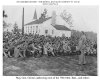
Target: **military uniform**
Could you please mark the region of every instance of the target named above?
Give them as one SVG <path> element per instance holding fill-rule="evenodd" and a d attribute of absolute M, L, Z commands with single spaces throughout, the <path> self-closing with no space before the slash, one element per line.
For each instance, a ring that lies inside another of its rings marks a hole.
<path fill-rule="evenodd" d="M 17 58 L 20 56 L 23 57 L 21 53 L 20 54 L 19 46 L 18 46 L 14 48 L 14 57 Z"/>
<path fill-rule="evenodd" d="M 82 52 L 81 53 L 79 56 L 79 64 L 86 64 L 85 53 L 86 47 L 85 42 L 86 44 L 86 36 L 84 35 L 82 35 L 79 41 L 78 49 Z"/>
<path fill-rule="evenodd" d="M 23 45 L 22 44 L 23 56 L 26 57 L 26 50 L 28 45 L 26 41 L 25 41 Z"/>
<path fill-rule="evenodd" d="M 35 44 L 31 44 L 32 49 L 31 52 L 34 53 L 37 48 L 33 45 Z"/>
<path fill-rule="evenodd" d="M 5 52 L 9 50 L 4 48 L 3 48 L 3 53 L 6 58 L 8 57 L 7 53 Z"/>
<path fill-rule="evenodd" d="M 48 55 L 48 51 L 52 53 L 54 56 L 53 47 L 48 43 L 47 42 L 44 46 L 44 54 L 47 55 Z"/>
<path fill-rule="evenodd" d="M 49 43 L 46 43 L 44 46 L 44 54 L 47 55 L 48 53 L 47 54 L 48 50 Z"/>
<path fill-rule="evenodd" d="M 68 42 L 64 42 L 63 45 L 63 49 L 65 53 L 70 51 L 71 50 L 68 44 Z"/>

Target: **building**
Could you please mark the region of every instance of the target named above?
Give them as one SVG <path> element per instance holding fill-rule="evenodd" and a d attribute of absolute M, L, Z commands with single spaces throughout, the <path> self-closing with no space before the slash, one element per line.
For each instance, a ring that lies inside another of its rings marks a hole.
<path fill-rule="evenodd" d="M 12 25 L 8 26 L 10 25 L 7 26 L 3 28 L 3 32 L 12 32 L 14 28 L 13 27 Z"/>
<path fill-rule="evenodd" d="M 44 36 L 49 35 L 50 35 L 54 37 L 55 36 L 61 36 L 59 37 L 63 36 L 70 37 L 71 35 L 71 29 L 70 31 L 69 26 L 59 15 L 57 16 L 54 11 L 52 17 L 48 17 L 43 19 L 37 19 L 37 14 L 35 9 L 34 15 L 33 19 L 34 17 L 34 20 L 24 25 L 24 33 L 27 34 L 33 34 L 46 35 Z"/>

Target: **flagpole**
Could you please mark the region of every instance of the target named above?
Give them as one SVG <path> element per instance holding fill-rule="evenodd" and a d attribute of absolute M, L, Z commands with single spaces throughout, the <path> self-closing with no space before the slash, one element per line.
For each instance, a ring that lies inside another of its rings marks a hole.
<path fill-rule="evenodd" d="M 24 35 L 24 6 L 23 8 L 22 19 L 22 35 Z"/>

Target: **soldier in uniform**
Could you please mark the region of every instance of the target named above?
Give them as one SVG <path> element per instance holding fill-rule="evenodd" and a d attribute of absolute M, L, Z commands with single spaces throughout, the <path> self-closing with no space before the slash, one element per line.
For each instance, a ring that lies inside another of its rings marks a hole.
<path fill-rule="evenodd" d="M 69 46 L 69 41 L 63 41 L 63 47 L 64 53 L 69 52 L 71 50 Z"/>
<path fill-rule="evenodd" d="M 44 46 L 44 54 L 47 55 L 48 55 L 48 52 L 47 54 L 48 50 L 49 43 L 47 42 Z"/>
<path fill-rule="evenodd" d="M 25 40 L 23 47 L 23 56 L 26 57 L 26 52 L 28 45 L 28 44 Z"/>
<path fill-rule="evenodd" d="M 12 48 L 11 44 L 10 46 L 9 46 L 5 44 L 3 49 L 3 53 L 5 57 L 12 57 L 10 53 L 10 51 Z"/>
<path fill-rule="evenodd" d="M 21 53 L 20 52 L 19 48 L 22 46 L 19 45 L 15 47 L 14 50 L 14 57 L 17 58 L 20 56 L 23 57 Z"/>
<path fill-rule="evenodd" d="M 48 55 L 48 52 L 51 52 L 53 55 L 54 57 L 53 46 L 52 48 L 51 43 L 50 45 L 48 41 L 44 46 L 44 54 L 47 55 Z"/>
<path fill-rule="evenodd" d="M 29 55 L 35 56 L 35 52 L 37 48 L 35 47 L 34 43 L 30 43 L 32 44 L 29 44 L 26 52 L 27 53 L 26 56 L 31 56 Z"/>
<path fill-rule="evenodd" d="M 82 32 L 82 35 L 79 40 L 79 44 L 77 49 L 81 51 L 81 54 L 79 56 L 79 64 L 86 64 L 85 53 L 86 47 L 85 42 L 86 44 L 86 36 L 84 32 Z"/>
<path fill-rule="evenodd" d="M 8 49 L 4 48 L 3 49 L 3 55 L 7 58 L 8 58 L 8 54 L 7 53 Z"/>
<path fill-rule="evenodd" d="M 54 51 L 53 53 L 53 48 L 52 44 L 49 44 L 48 49 L 48 51 L 52 53 L 53 56 L 55 56 Z"/>
<path fill-rule="evenodd" d="M 31 51 L 34 55 L 35 50 L 37 49 L 34 44 L 33 42 L 31 45 L 32 50 Z"/>

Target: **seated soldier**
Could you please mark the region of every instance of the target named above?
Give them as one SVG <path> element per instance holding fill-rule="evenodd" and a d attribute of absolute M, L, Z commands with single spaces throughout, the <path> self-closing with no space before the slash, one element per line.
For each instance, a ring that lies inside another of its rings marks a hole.
<path fill-rule="evenodd" d="M 97 51 L 94 47 L 93 49 L 93 53 L 96 54 L 97 54 Z"/>
<path fill-rule="evenodd" d="M 37 48 L 35 46 L 33 42 L 31 45 L 32 49 L 31 51 L 34 55 L 34 53 Z"/>
<path fill-rule="evenodd" d="M 70 52 L 71 50 L 68 44 L 70 43 L 67 41 L 65 42 L 63 42 L 63 47 L 64 53 Z"/>
<path fill-rule="evenodd" d="M 48 48 L 48 52 L 49 52 L 54 56 L 56 55 L 54 54 L 52 44 L 49 43 L 47 50 Z"/>
<path fill-rule="evenodd" d="M 57 45 L 53 43 L 52 48 L 53 46 L 54 53 L 57 53 Z"/>
<path fill-rule="evenodd" d="M 7 51 L 9 50 L 4 48 L 3 49 L 3 54 L 7 59 L 8 56 Z"/>
<path fill-rule="evenodd" d="M 14 50 L 14 57 L 17 58 L 20 56 L 23 57 L 21 53 L 20 52 L 19 47 L 20 49 L 20 45 L 19 45 L 15 47 Z"/>
<path fill-rule="evenodd" d="M 90 46 L 87 46 L 86 48 L 86 52 L 89 56 L 91 50 Z"/>
<path fill-rule="evenodd" d="M 37 48 L 35 47 L 34 43 L 32 43 L 28 46 L 27 51 L 29 52 L 33 55 L 31 56 L 35 56 L 35 52 Z"/>
<path fill-rule="evenodd" d="M 23 57 L 26 57 L 26 53 L 27 47 L 28 45 L 26 41 L 24 43 L 20 45 L 20 49 L 22 50 L 19 50 L 23 52 Z"/>
<path fill-rule="evenodd" d="M 47 55 L 48 53 L 47 54 L 48 49 L 47 49 L 48 47 L 48 43 L 47 43 L 43 46 L 44 50 L 44 54 Z"/>
<path fill-rule="evenodd" d="M 42 46 L 39 44 L 38 43 L 37 49 L 39 52 L 40 55 L 42 52 Z"/>
<path fill-rule="evenodd" d="M 50 45 L 48 41 L 44 46 L 44 54 L 47 55 L 48 55 L 48 52 L 52 53 L 54 55 L 53 49 L 51 45 Z"/>
<path fill-rule="evenodd" d="M 3 53 L 5 57 L 12 57 L 10 54 L 9 46 L 5 44 L 3 47 Z"/>

